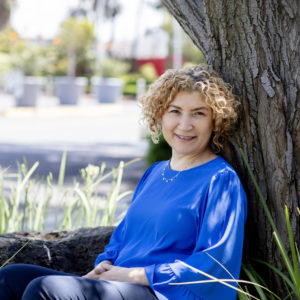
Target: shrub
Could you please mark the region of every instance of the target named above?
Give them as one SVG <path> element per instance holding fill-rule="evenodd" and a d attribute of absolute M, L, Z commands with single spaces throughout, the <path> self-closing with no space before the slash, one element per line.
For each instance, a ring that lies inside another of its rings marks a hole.
<path fill-rule="evenodd" d="M 146 164 L 149 166 L 155 162 L 163 160 L 167 160 L 170 159 L 171 155 L 171 148 L 167 143 L 161 134 L 160 139 L 160 140 L 158 144 L 153 143 L 152 139 L 151 138 L 149 134 L 146 138 L 149 144 L 148 151 L 145 158 Z"/>

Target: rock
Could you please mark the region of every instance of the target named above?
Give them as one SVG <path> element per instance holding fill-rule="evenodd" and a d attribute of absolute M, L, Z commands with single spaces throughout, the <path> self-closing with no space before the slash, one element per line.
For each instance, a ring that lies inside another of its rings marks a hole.
<path fill-rule="evenodd" d="M 94 262 L 99 253 L 103 252 L 104 248 L 107 244 L 115 227 L 98 227 L 94 228 L 81 228 L 77 230 L 69 231 L 55 231 L 47 233 L 35 232 L 15 233 L 0 235 L 0 267 L 10 258 L 27 242 L 29 243 L 9 261 L 9 264 L 14 263 L 28 263 L 48 267 L 57 270 L 82 275 L 87 273 L 93 268 Z"/>

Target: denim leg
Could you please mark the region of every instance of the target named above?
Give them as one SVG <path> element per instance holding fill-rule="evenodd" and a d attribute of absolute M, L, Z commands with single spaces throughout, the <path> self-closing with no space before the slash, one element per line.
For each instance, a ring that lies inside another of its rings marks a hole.
<path fill-rule="evenodd" d="M 37 278 L 30 282 L 26 289 L 22 298 L 22 300 L 69 300 L 73 299 L 80 300 L 97 300 L 101 299 L 100 297 L 103 293 L 102 288 L 102 284 L 92 284 L 95 280 L 88 280 L 84 278 L 69 276 L 60 276 L 53 275 L 49 276 L 45 276 Z M 112 294 L 110 299 L 122 300 L 119 294 L 115 291 L 111 291 Z"/>
<path fill-rule="evenodd" d="M 110 281 L 109 280 L 109 284 L 118 290 L 121 295 L 122 295 L 122 299 L 127 300 L 157 300 L 157 298 L 151 288 L 149 287 L 133 283 L 124 282 Z M 109 300 L 111 298 L 107 297 L 109 298 L 105 298 L 105 300 Z"/>
<path fill-rule="evenodd" d="M 41 276 L 50 275 L 58 275 L 56 274 L 65 275 L 71 275 L 66 273 L 65 273 L 46 268 L 34 265 L 24 264 L 12 264 L 0 269 L 0 300 L 20 300 L 27 286 L 32 280 Z"/>
<path fill-rule="evenodd" d="M 61 276 L 51 275 L 37 278 L 30 282 L 23 295 L 22 300 L 98 300 L 153 300 L 157 299 L 153 294 L 149 288 L 141 285 L 130 283 L 88 279 L 80 277 L 68 276 Z"/>
<path fill-rule="evenodd" d="M 140 285 L 132 283 L 88 279 L 75 275 L 61 272 L 46 268 L 33 265 L 19 264 L 15 264 L 0 269 L 0 300 L 33 300 L 38 299 L 57 300 L 108 300 L 153 300 L 157 299 L 150 288 Z"/>

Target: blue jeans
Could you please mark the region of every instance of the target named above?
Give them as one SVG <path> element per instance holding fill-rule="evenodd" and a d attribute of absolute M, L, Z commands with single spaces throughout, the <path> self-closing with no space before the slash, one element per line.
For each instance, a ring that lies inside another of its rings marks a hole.
<path fill-rule="evenodd" d="M 39 299 L 56 300 L 112 300 L 155 300 L 157 299 L 152 290 L 148 287 L 132 283 L 111 281 L 87 279 L 77 275 L 61 272 L 38 266 L 26 264 L 13 264 L 0 269 L 0 300 L 35 300 Z"/>

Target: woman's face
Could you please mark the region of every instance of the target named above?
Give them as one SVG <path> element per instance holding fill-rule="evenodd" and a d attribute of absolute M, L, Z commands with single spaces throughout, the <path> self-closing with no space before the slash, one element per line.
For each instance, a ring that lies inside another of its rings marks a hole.
<path fill-rule="evenodd" d="M 162 120 L 162 132 L 164 137 L 168 144 L 172 147 L 173 155 L 190 156 L 200 157 L 202 155 L 208 154 L 212 152 L 209 146 L 209 144 L 213 129 L 213 124 L 212 109 L 205 103 L 202 95 L 198 92 L 179 92 L 173 101 L 169 106 L 163 115 Z"/>

